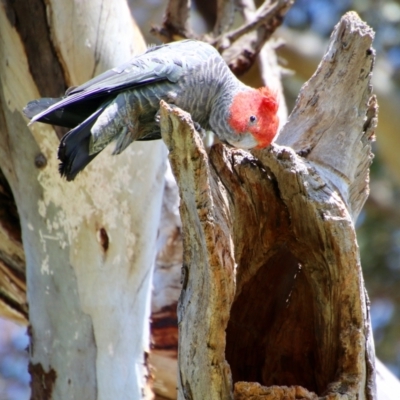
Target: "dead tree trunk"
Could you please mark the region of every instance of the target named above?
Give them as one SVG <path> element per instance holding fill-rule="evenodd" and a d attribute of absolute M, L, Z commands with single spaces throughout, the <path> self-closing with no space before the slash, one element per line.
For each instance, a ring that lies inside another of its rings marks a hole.
<path fill-rule="evenodd" d="M 368 195 L 369 166 L 372 160 L 371 144 L 377 119 L 377 106 L 370 84 L 374 58 L 373 33 L 354 13 L 347 13 L 335 28 L 328 50 L 315 74 L 303 87 L 294 109 L 275 144 L 265 151 L 246 152 L 216 145 L 207 153 L 187 114 L 162 104 L 162 132 L 170 152 L 170 161 L 179 186 L 181 201 L 180 208 L 184 237 L 183 286 L 178 308 L 179 328 L 179 358 L 178 399 L 316 399 L 375 399 L 374 351 L 367 299 L 362 276 L 354 222 Z"/>

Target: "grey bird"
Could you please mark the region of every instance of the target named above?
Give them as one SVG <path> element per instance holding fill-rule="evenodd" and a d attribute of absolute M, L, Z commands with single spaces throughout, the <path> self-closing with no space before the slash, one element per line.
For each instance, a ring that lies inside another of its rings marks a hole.
<path fill-rule="evenodd" d="M 266 87 L 255 89 L 246 86 L 236 78 L 215 48 L 208 44 L 193 39 L 149 48 L 146 52 L 133 58 L 128 62 L 99 75 L 80 86 L 68 90 L 63 98 L 43 98 L 29 102 L 23 111 L 32 123 L 36 121 L 72 128 L 61 140 L 58 155 L 61 162 L 59 168 L 61 175 L 70 181 L 112 141 L 116 141 L 113 154 L 119 154 L 134 140 L 152 140 L 161 138 L 158 116 L 160 99 L 181 108 L 190 113 L 196 124 L 206 130 L 212 130 L 220 140 L 233 146 L 247 149 L 255 147 L 262 148 L 268 146 L 276 135 L 278 124 L 276 95 Z"/>

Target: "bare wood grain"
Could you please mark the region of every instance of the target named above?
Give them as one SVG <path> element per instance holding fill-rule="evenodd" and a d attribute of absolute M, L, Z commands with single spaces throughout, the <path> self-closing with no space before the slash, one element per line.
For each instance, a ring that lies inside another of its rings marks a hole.
<path fill-rule="evenodd" d="M 348 13 L 338 24 L 325 60 L 331 60 L 331 75 L 321 68 L 305 87 L 278 143 L 290 144 L 293 148 L 276 144 L 264 151 L 246 152 L 216 144 L 207 155 L 187 113 L 162 105 L 162 134 L 170 150 L 170 161 L 180 189 L 184 245 L 184 283 L 179 305 L 179 398 L 196 399 L 210 398 L 295 399 L 302 393 L 303 398 L 340 399 L 375 399 L 375 366 L 368 303 L 364 288 L 354 224 L 354 219 L 368 193 L 368 167 L 371 159 L 370 144 L 376 120 L 376 100 L 371 94 L 370 82 L 373 54 L 370 48 L 372 37 L 370 29 L 353 13 Z M 307 112 L 309 102 L 302 100 L 306 93 L 320 94 L 317 111 L 322 109 L 326 114 Z M 343 137 L 340 130 L 330 129 L 331 140 L 322 134 L 331 126 L 329 109 L 335 117 L 335 127 L 351 126 Z M 355 82 L 333 95 L 339 82 L 328 78 L 338 73 L 342 81 Z M 351 51 L 351 68 L 347 68 L 349 50 L 353 48 L 357 42 L 361 52 Z M 305 151 L 299 143 L 313 143 L 311 151 Z M 254 392 L 254 381 L 261 385 L 258 394 Z M 320 124 L 321 130 L 312 130 L 313 124 Z M 231 380 L 235 385 L 235 394 L 230 386 Z M 354 66 L 365 66 L 362 72 Z"/>
<path fill-rule="evenodd" d="M 180 110 L 173 111 L 164 102 L 161 106 L 161 122 L 163 137 L 170 151 L 170 160 L 173 171 L 178 181 L 185 181 L 185 185 L 180 186 L 182 227 L 185 233 L 183 266 L 184 274 L 182 291 L 178 307 L 179 339 L 179 350 L 178 399 L 231 399 L 231 385 L 229 368 L 225 360 L 225 329 L 228 322 L 230 306 L 234 295 L 234 268 L 233 245 L 229 234 L 230 222 L 226 215 L 226 198 L 220 197 L 216 208 L 213 203 L 217 201 L 211 194 L 213 183 L 210 181 L 206 153 L 202 147 L 199 136 L 195 135 L 190 115 Z M 215 186 L 212 193 L 219 192 Z"/>
<path fill-rule="evenodd" d="M 352 12 L 346 15 L 337 26 L 332 36 L 328 50 L 313 76 L 303 87 L 287 123 L 276 142 L 292 148 L 303 157 L 312 162 L 320 173 L 326 175 L 338 189 L 344 200 L 349 202 L 350 212 L 355 220 L 368 195 L 368 168 L 372 161 L 371 142 L 377 122 L 377 100 L 371 96 L 372 91 L 371 80 L 375 53 L 371 46 L 374 36 L 373 30 L 360 20 L 356 13 Z"/>

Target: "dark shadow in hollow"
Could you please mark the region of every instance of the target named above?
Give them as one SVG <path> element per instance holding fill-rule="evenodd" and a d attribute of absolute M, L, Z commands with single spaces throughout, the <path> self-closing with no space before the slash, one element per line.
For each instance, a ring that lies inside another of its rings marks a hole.
<path fill-rule="evenodd" d="M 260 268 L 250 281 L 245 284 L 242 291 L 233 303 L 230 320 L 227 329 L 226 358 L 231 367 L 233 382 L 242 381 L 258 382 L 265 386 L 278 385 L 299 385 L 316 392 L 321 392 L 326 388 L 318 388 L 316 376 L 318 372 L 314 326 L 314 314 L 311 289 L 301 268 L 301 264 L 287 248 L 283 247 Z"/>

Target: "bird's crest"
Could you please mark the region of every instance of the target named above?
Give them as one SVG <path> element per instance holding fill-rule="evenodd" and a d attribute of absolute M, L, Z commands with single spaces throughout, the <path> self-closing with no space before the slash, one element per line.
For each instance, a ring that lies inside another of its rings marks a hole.
<path fill-rule="evenodd" d="M 247 134 L 252 135 L 258 144 L 257 148 L 263 148 L 269 145 L 276 135 L 279 124 L 279 120 L 277 115 L 278 107 L 277 95 L 267 87 L 263 87 L 258 89 L 251 89 L 238 93 L 233 100 L 230 109 L 230 117 L 228 121 L 231 127 L 238 135 Z"/>

